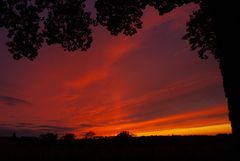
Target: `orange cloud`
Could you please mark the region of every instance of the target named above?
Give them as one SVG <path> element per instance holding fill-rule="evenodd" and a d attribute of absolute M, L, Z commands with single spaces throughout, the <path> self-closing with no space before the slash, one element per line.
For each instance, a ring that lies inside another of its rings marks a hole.
<path fill-rule="evenodd" d="M 129 52 L 131 51 L 138 47 L 138 42 L 134 42 L 134 44 L 129 38 L 123 37 L 121 37 L 116 44 L 110 44 L 106 49 L 102 51 L 104 57 L 102 60 L 102 61 L 94 70 L 90 71 L 89 71 L 83 75 L 78 80 L 74 80 L 66 83 L 66 87 L 69 88 L 80 88 L 85 87 L 96 81 L 102 80 L 106 79 L 111 69 L 111 66 L 117 61 L 127 54 L 131 53 Z"/>
<path fill-rule="evenodd" d="M 222 132 L 230 132 L 229 123 L 227 119 L 227 112 L 226 105 L 220 105 L 222 106 L 209 107 L 208 109 L 185 113 L 177 114 L 149 120 L 137 122 L 133 122 L 130 120 L 124 120 L 124 123 L 120 120 L 113 122 L 108 122 L 108 124 L 96 126 L 90 129 L 94 131 L 99 135 L 103 134 L 104 135 L 114 135 L 124 130 L 128 130 L 136 134 L 141 135 L 147 135 L 147 134 L 151 135 L 156 134 L 154 135 L 161 134 L 168 134 L 165 132 L 173 130 L 169 135 L 174 134 L 180 134 L 185 135 L 187 132 L 180 133 L 180 131 L 185 131 L 182 129 L 188 130 L 188 134 L 196 134 L 196 129 L 202 129 L 202 133 L 204 131 L 205 134 L 216 134 L 219 130 L 214 132 L 214 129 L 209 128 L 208 132 L 208 126 L 216 126 L 216 128 L 220 125 L 224 124 L 224 128 Z M 109 116 L 103 116 L 104 119 Z M 182 130 L 175 130 L 180 129 Z"/>

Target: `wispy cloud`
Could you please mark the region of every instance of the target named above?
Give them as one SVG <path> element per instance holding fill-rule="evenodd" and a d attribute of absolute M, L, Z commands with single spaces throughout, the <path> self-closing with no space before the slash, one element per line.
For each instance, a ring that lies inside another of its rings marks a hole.
<path fill-rule="evenodd" d="M 57 126 L 51 125 L 37 125 L 30 123 L 19 123 L 17 124 L 0 124 L 0 136 L 2 135 L 9 136 L 14 132 L 21 136 L 25 135 L 26 136 L 38 136 L 41 134 L 51 132 L 56 133 L 61 135 L 62 134 L 72 132 L 78 129 L 74 127 Z"/>
<path fill-rule="evenodd" d="M 8 106 L 19 106 L 24 105 L 28 106 L 33 104 L 32 103 L 26 100 L 10 96 L 6 96 L 2 95 L 0 97 L 0 102 Z"/>
<path fill-rule="evenodd" d="M 213 125 L 224 124 L 228 124 L 226 110 L 225 105 L 219 105 L 217 106 L 209 107 L 209 109 L 202 110 L 190 112 L 179 114 L 172 115 L 144 121 L 139 121 L 124 123 L 119 122 L 104 126 L 97 127 L 93 128 L 94 131 L 98 131 L 101 133 L 109 134 L 110 135 L 114 135 L 118 133 L 119 131 L 126 130 L 131 131 L 137 134 L 139 133 L 140 134 L 148 131 L 154 133 L 154 131 L 158 131 L 170 129 L 185 128 L 185 129 L 195 127 L 200 127 Z M 229 132 L 230 129 L 225 129 Z M 221 115 L 221 117 L 218 116 Z"/>
<path fill-rule="evenodd" d="M 59 132 L 63 133 L 61 132 L 67 132 L 75 130 L 75 128 L 70 127 L 58 126 L 44 125 L 38 125 L 40 126 L 35 126 L 35 128 L 43 131 L 48 131 Z"/>
<path fill-rule="evenodd" d="M 133 50 L 136 49 L 141 41 L 142 40 L 140 40 L 133 42 L 128 38 L 121 37 L 119 40 L 116 44 L 112 44 L 108 46 L 102 51 L 103 55 L 103 59 L 105 59 L 103 62 L 96 66 L 98 67 L 93 70 L 89 71 L 83 75 L 79 79 L 71 81 L 66 83 L 66 87 L 69 88 L 82 88 L 90 85 L 95 82 L 106 79 L 107 75 L 108 76 L 111 69 L 112 65 L 120 59 L 128 54 Z"/>

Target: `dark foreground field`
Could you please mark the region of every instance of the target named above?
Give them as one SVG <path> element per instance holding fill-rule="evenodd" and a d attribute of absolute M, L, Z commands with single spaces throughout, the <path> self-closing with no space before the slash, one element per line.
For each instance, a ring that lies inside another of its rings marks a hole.
<path fill-rule="evenodd" d="M 189 136 L 149 137 L 119 138 L 82 139 L 71 141 L 58 140 L 54 141 L 48 141 L 35 138 L 0 138 L 0 161 L 73 161 L 134 161 L 132 160 L 141 161 L 225 161 L 238 160 L 237 158 L 233 160 L 233 155 L 236 155 L 236 148 L 234 151 L 233 141 L 230 135 L 223 135 L 219 136 Z"/>

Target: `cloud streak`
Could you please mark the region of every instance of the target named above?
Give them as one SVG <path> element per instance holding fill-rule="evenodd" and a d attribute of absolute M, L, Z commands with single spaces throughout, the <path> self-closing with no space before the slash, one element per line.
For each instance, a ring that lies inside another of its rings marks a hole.
<path fill-rule="evenodd" d="M 16 106 L 29 106 L 33 104 L 31 103 L 30 102 L 23 99 L 18 98 L 10 96 L 8 96 L 0 95 L 0 102 L 8 106 L 13 106 L 11 107 Z"/>
<path fill-rule="evenodd" d="M 54 133 L 61 134 L 72 132 L 76 130 L 77 130 L 77 128 L 71 127 L 58 126 L 50 125 L 37 125 L 30 123 L 19 123 L 17 124 L 0 124 L 0 136 L 11 136 L 13 133 L 14 132 L 19 136 L 38 136 L 41 134 L 50 132 Z"/>
<path fill-rule="evenodd" d="M 199 127 L 207 126 L 224 124 L 228 124 L 227 118 L 226 109 L 224 105 L 221 105 L 217 106 L 209 107 L 209 109 L 202 110 L 184 113 L 180 114 L 176 114 L 149 120 L 143 121 L 139 121 L 120 123 L 122 122 L 115 123 L 108 125 L 100 127 L 96 127 L 92 129 L 103 133 L 107 133 L 110 135 L 114 135 L 118 133 L 119 131 L 128 130 L 140 135 L 144 135 L 144 133 L 149 133 L 153 134 L 155 130 L 156 131 L 162 131 L 170 129 L 176 129 L 181 128 L 187 130 L 188 128 Z M 230 132 L 230 128 L 228 126 L 228 129 L 223 129 L 226 130 L 224 131 L 229 133 Z M 205 129 L 205 134 L 207 133 L 207 129 Z"/>

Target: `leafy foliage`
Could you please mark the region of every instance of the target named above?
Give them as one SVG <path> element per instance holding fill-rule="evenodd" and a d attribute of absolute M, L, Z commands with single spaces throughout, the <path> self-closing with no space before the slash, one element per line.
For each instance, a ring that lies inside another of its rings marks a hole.
<path fill-rule="evenodd" d="M 8 31 L 8 37 L 12 40 L 6 43 L 9 48 L 10 53 L 12 53 L 14 58 L 17 59 L 24 57 L 29 58 L 27 59 L 32 60 L 38 55 L 38 51 L 42 46 L 45 39 L 48 45 L 56 44 L 60 44 L 63 48 L 69 51 L 74 51 L 79 49 L 85 51 L 90 47 L 92 40 L 90 27 L 93 22 L 90 17 L 90 13 L 84 10 L 85 6 L 85 0 L 47 0 L 49 1 L 41 0 L 24 0 L 26 1 L 18 0 L 2 0 L 0 3 L 0 11 L 1 15 L 0 20 L 0 27 L 5 27 Z"/>
<path fill-rule="evenodd" d="M 92 41 L 90 25 L 93 23 L 90 17 L 90 13 L 84 11 L 85 6 L 84 1 L 86 0 L 65 0 L 63 1 L 50 1 L 45 4 L 43 0 L 39 6 L 47 8 L 48 15 L 44 23 L 44 37 L 46 37 L 46 41 L 48 45 L 56 44 L 60 44 L 66 50 L 70 51 L 74 51 L 78 49 L 85 51 L 90 47 Z"/>
<path fill-rule="evenodd" d="M 9 30 L 8 31 L 8 35 L 7 36 L 12 40 L 6 43 L 9 48 L 9 50 L 13 55 L 14 59 L 19 59 L 23 57 L 26 57 L 32 60 L 36 57 L 38 53 L 38 49 L 42 47 L 43 37 L 43 36 L 39 29 L 40 29 L 40 15 L 39 17 L 40 10 L 31 2 L 33 1 L 10 0 L 6 1 L 7 0 L 2 0 L 0 6 L 1 6 L 1 10 L 0 27 L 4 27 Z"/>
<path fill-rule="evenodd" d="M 200 0 L 149 0 L 149 2 L 148 2 L 150 6 L 152 6 L 159 11 L 159 15 L 163 15 L 170 12 L 174 9 L 178 7 L 180 7 L 184 5 L 185 4 L 192 3 L 190 2 L 195 3 L 199 3 Z"/>
<path fill-rule="evenodd" d="M 117 35 L 120 33 L 122 33 L 126 35 L 130 35 L 130 36 L 138 32 L 137 31 L 137 30 L 142 28 L 142 23 L 141 18 L 143 14 L 143 10 L 144 10 L 146 6 L 146 2 L 141 0 L 97 0 L 95 4 L 95 5 L 97 12 L 97 22 L 104 26 L 110 31 L 112 35 Z"/>
<path fill-rule="evenodd" d="M 183 39 L 189 40 L 190 45 L 191 43 L 191 49 L 193 50 L 197 50 L 198 48 L 199 57 L 203 59 L 207 59 L 208 58 L 207 54 L 209 53 L 214 54 L 215 58 L 218 59 L 218 56 L 216 50 L 216 33 L 215 33 L 213 20 L 211 16 L 210 9 L 208 8 L 209 6 L 206 0 L 205 1 L 201 1 L 199 10 L 192 12 L 194 13 L 190 16 L 190 20 L 187 24 L 187 32 Z"/>
<path fill-rule="evenodd" d="M 143 15 L 143 12 L 147 5 L 152 6 L 159 11 L 159 14 L 162 15 L 171 11 L 175 8 L 191 2 L 197 3 L 201 0 L 118 0 L 96 0 L 95 5 L 97 16 L 95 20 L 90 17 L 90 12 L 87 12 L 85 8 L 85 0 L 27 0 L 23 1 L 19 0 L 2 0 L 0 3 L 0 27 L 5 27 L 8 31 L 8 37 L 12 40 L 7 43 L 10 53 L 12 53 L 15 59 L 19 59 L 23 57 L 33 60 L 38 55 L 38 51 L 46 40 L 47 45 L 60 44 L 66 51 L 74 51 L 78 50 L 85 51 L 90 47 L 93 39 L 92 36 L 91 26 L 101 25 L 107 28 L 113 36 L 122 33 L 129 36 L 136 34 L 138 30 L 142 28 L 143 23 L 141 19 Z M 201 40 L 198 40 L 199 36 L 193 33 L 195 28 L 199 28 L 199 25 L 194 22 L 200 16 L 192 16 L 188 31 L 189 32 L 185 37 L 185 39 L 189 39 L 193 46 L 202 47 L 201 53 L 210 48 L 206 46 L 207 42 L 203 47 Z"/>

